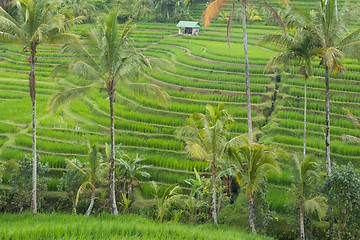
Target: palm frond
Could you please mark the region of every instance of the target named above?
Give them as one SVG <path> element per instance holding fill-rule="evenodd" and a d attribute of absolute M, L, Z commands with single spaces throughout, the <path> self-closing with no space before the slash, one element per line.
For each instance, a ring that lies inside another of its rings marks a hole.
<path fill-rule="evenodd" d="M 235 5 L 233 2 L 231 12 L 229 18 L 227 26 L 227 41 L 229 48 L 231 47 L 230 42 L 231 28 L 233 20 L 234 10 Z"/>
<path fill-rule="evenodd" d="M 210 24 L 211 21 L 219 12 L 222 7 L 227 0 L 216 0 L 212 2 L 211 2 L 207 8 L 204 12 L 202 16 L 202 18 L 205 28 L 207 28 Z"/>
<path fill-rule="evenodd" d="M 325 199 L 326 198 L 318 196 L 306 201 L 304 204 L 304 208 L 305 212 L 310 213 L 312 213 L 316 211 L 320 220 L 325 217 L 326 213 L 326 208 Z"/>
<path fill-rule="evenodd" d="M 47 110 L 49 111 L 53 111 L 53 112 L 57 109 L 62 105 L 84 94 L 88 91 L 92 89 L 95 86 L 93 85 L 88 85 L 90 86 L 71 88 L 73 89 L 68 89 L 66 90 L 53 95 L 49 100 L 48 103 Z"/>
<path fill-rule="evenodd" d="M 280 27 L 282 27 L 285 34 L 286 34 L 286 29 L 281 17 L 280 16 L 278 12 L 265 0 L 263 0 L 265 6 L 270 9 L 271 12 L 275 18 Z"/>
<path fill-rule="evenodd" d="M 167 92 L 166 92 L 161 88 L 156 85 L 152 84 L 144 83 L 131 83 L 130 82 L 129 87 L 134 93 L 150 97 L 156 99 L 159 105 L 164 107 L 169 109 L 171 100 L 170 97 Z"/>

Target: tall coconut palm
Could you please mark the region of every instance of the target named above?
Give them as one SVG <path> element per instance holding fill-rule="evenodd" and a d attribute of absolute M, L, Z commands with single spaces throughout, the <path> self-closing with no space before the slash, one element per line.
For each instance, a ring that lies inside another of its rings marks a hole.
<path fill-rule="evenodd" d="M 80 19 L 74 18 L 76 19 L 66 20 L 64 13 L 65 9 L 62 0 L 16 0 L 17 14 L 17 18 L 14 18 L 7 13 L 4 9 L 0 7 L 0 38 L 5 41 L 14 43 L 18 43 L 24 46 L 24 52 L 28 52 L 31 54 L 28 58 L 31 68 L 29 76 L 29 83 L 30 95 L 32 103 L 32 151 L 33 169 L 32 178 L 33 184 L 31 204 L 31 212 L 36 215 L 37 211 L 37 200 L 36 196 L 37 174 L 36 136 L 36 89 L 35 66 L 37 59 L 37 47 L 44 42 L 68 42 L 77 41 L 78 39 L 75 35 L 63 33 L 72 25 L 80 21 Z"/>
<path fill-rule="evenodd" d="M 177 137 L 185 141 L 186 145 L 186 149 L 189 154 L 195 158 L 209 161 L 211 163 L 212 177 L 212 215 L 214 223 L 217 225 L 216 191 L 217 163 L 222 157 L 225 146 L 227 142 L 228 133 L 234 121 L 221 104 L 215 110 L 211 105 L 206 105 L 206 114 L 196 113 L 191 114 L 188 120 L 188 125 L 181 127 L 177 132 Z"/>
<path fill-rule="evenodd" d="M 246 81 L 246 95 L 247 109 L 248 129 L 249 137 L 250 141 L 253 141 L 253 136 L 251 114 L 250 88 L 249 60 L 248 53 L 247 33 L 246 26 L 246 7 L 248 3 L 248 0 L 241 0 L 242 8 L 242 22 L 243 34 L 244 56 L 245 75 Z M 210 25 L 210 21 L 215 17 L 223 6 L 228 0 L 215 0 L 209 4 L 207 8 L 203 14 L 203 18 L 204 26 L 207 27 Z M 234 10 L 235 3 L 233 3 L 231 13 L 229 19 L 227 28 L 228 42 L 230 47 L 230 36 L 229 38 L 232 21 Z M 275 15 L 278 22 L 281 26 L 284 26 L 282 22 L 280 17 L 275 9 L 271 7 L 271 5 L 265 0 L 263 0 L 264 4 L 271 9 L 272 13 Z M 282 0 L 282 2 L 286 3 L 290 0 Z"/>
<path fill-rule="evenodd" d="M 131 41 L 130 37 L 134 27 L 130 27 L 131 20 L 126 24 L 121 33 L 118 29 L 117 18 L 118 13 L 115 11 L 100 19 L 97 28 L 90 30 L 87 34 L 94 47 L 91 52 L 87 50 L 87 46 L 77 43 L 69 44 L 65 45 L 63 51 L 73 53 L 75 60 L 69 64 L 60 65 L 53 71 L 53 77 L 64 71 L 84 79 L 90 80 L 91 84 L 83 87 L 78 87 L 66 90 L 55 95 L 49 100 L 49 109 L 55 109 L 63 103 L 72 99 L 94 87 L 104 84 L 107 93 L 110 106 L 110 130 L 111 142 L 109 179 L 110 197 L 111 206 L 113 214 L 118 214 L 115 193 L 115 140 L 114 117 L 114 105 L 115 94 L 117 89 L 126 85 L 139 94 L 144 94 L 150 97 L 156 98 L 160 104 L 168 105 L 170 99 L 168 94 L 156 85 L 143 83 L 129 82 L 140 72 L 146 67 L 151 68 L 151 61 L 145 57 L 131 46 Z M 126 53 L 129 49 L 130 53 Z M 167 64 L 167 62 L 162 63 Z"/>
<path fill-rule="evenodd" d="M 308 155 L 305 158 L 299 154 L 295 154 L 293 158 L 292 170 L 294 178 L 293 179 L 293 191 L 297 200 L 299 201 L 300 227 L 300 239 L 305 239 L 304 213 L 311 213 L 317 211 L 320 220 L 325 216 L 325 212 L 324 203 L 325 198 L 318 196 L 314 195 L 314 187 L 316 183 L 319 179 L 319 174 L 317 171 L 317 163 L 313 156 Z"/>
<path fill-rule="evenodd" d="M 240 136 L 232 139 L 227 143 L 225 152 L 229 158 L 233 163 L 236 178 L 239 186 L 245 190 L 248 197 L 249 211 L 249 225 L 252 232 L 256 234 L 254 203 L 254 193 L 259 191 L 262 184 L 267 173 L 272 172 L 280 174 L 280 169 L 276 160 L 280 156 L 269 148 L 269 147 L 251 142 L 247 137 Z"/>
<path fill-rule="evenodd" d="M 303 151 L 304 159 L 306 154 L 306 140 L 307 98 L 307 81 L 309 77 L 313 75 L 313 70 L 311 60 L 316 57 L 320 53 L 322 49 L 318 47 L 319 45 L 310 33 L 301 28 L 295 30 L 295 32 L 291 32 L 286 35 L 274 34 L 269 35 L 264 38 L 263 42 L 272 44 L 277 47 L 281 47 L 283 50 L 279 55 L 275 57 L 268 63 L 267 68 L 271 68 L 276 65 L 282 65 L 286 66 L 292 64 L 300 66 L 300 71 L 304 76 L 305 80 L 304 91 L 304 132 Z"/>
<path fill-rule="evenodd" d="M 321 65 L 325 67 L 325 81 L 326 115 L 326 137 L 325 141 L 326 149 L 326 167 L 327 175 L 329 176 L 331 172 L 330 145 L 330 116 L 329 73 L 331 70 L 335 74 L 346 69 L 341 63 L 340 60 L 345 54 L 350 57 L 359 57 L 360 53 L 360 28 L 350 33 L 350 29 L 353 19 L 358 19 L 360 16 L 360 5 L 345 4 L 338 14 L 338 20 L 336 17 L 335 4 L 335 0 L 321 0 L 315 12 L 312 13 L 303 9 L 297 8 L 292 9 L 292 13 L 289 22 L 290 25 L 297 28 L 306 28 L 313 36 L 314 39 L 318 39 L 319 43 L 319 46 L 322 50 L 319 55 L 321 59 Z"/>
<path fill-rule="evenodd" d="M 88 162 L 85 163 L 84 168 L 81 168 L 74 163 L 76 162 L 66 159 L 64 160 L 69 166 L 73 168 L 79 173 L 79 177 L 82 179 L 82 183 L 78 190 L 76 197 L 75 204 L 75 210 L 81 193 L 89 186 L 91 190 L 91 200 L 88 208 L 85 214 L 86 218 L 91 214 L 93 207 L 95 199 L 95 195 L 96 185 L 105 178 L 106 174 L 106 170 L 108 167 L 108 163 L 103 162 L 101 157 L 98 153 L 97 143 L 92 143 L 88 142 L 89 151 L 88 156 Z"/>

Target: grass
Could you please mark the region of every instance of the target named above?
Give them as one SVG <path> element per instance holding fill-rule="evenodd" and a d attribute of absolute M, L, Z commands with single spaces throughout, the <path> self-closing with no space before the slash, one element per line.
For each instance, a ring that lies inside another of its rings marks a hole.
<path fill-rule="evenodd" d="M 248 233 L 244 230 L 240 230 L 223 226 L 217 228 L 209 224 L 201 225 L 165 223 L 160 223 L 157 221 L 147 219 L 134 215 L 123 215 L 115 216 L 107 214 L 102 214 L 96 217 L 92 216 L 86 218 L 82 216 L 78 216 L 62 214 L 40 214 L 33 216 L 29 213 L 23 213 L 19 214 L 4 214 L 0 215 L 1 220 L 0 239 L 4 240 L 31 239 L 75 239 L 79 240 L 86 239 L 150 239 L 158 240 L 165 239 L 186 239 L 193 240 L 198 239 L 215 240 L 224 239 L 228 240 L 233 239 L 242 240 L 266 240 L 271 238 Z"/>

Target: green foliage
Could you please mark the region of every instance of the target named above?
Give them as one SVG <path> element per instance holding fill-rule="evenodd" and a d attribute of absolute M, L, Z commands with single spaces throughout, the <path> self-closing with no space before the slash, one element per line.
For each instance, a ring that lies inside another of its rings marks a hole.
<path fill-rule="evenodd" d="M 92 217 L 86 218 L 82 216 L 78 216 L 62 214 L 39 214 L 35 217 L 27 213 L 18 215 L 2 214 L 0 216 L 2 220 L 2 226 L 0 230 L 0 234 L 4 240 L 29 238 L 36 239 L 53 239 L 64 238 L 66 239 L 75 238 L 80 240 L 92 238 L 101 239 L 130 239 L 132 240 L 139 239 L 140 235 L 143 239 L 155 240 L 177 239 L 186 240 L 200 239 L 217 240 L 224 239 L 255 240 L 268 240 L 273 239 L 265 236 L 252 235 L 246 232 L 224 226 L 216 228 L 210 225 L 202 225 L 167 223 L 160 223 L 157 221 L 150 220 L 134 215 L 123 215 L 120 217 L 107 214 L 102 214 L 96 217 Z"/>
<path fill-rule="evenodd" d="M 359 190 L 360 186 L 360 175 L 358 171 L 356 171 L 350 162 L 347 166 L 340 166 L 336 165 L 332 167 L 331 175 L 328 177 L 325 185 L 325 189 L 328 198 L 333 207 L 333 212 L 330 217 L 331 219 L 335 220 L 334 228 L 332 234 L 338 239 L 357 239 L 359 235 L 360 223 L 359 214 L 360 216 L 360 194 Z"/>
<path fill-rule="evenodd" d="M 176 201 L 182 195 L 180 194 L 181 190 L 180 187 L 175 184 L 170 186 L 166 188 L 162 194 L 161 195 L 160 190 L 156 182 L 152 181 L 151 180 L 151 184 L 155 192 L 155 194 L 154 194 L 158 212 L 158 217 L 160 221 L 161 222 L 162 222 L 164 215 L 168 209 L 168 208 L 172 202 Z"/>
<path fill-rule="evenodd" d="M 31 158 L 27 154 L 23 158 L 17 161 L 18 168 L 10 174 L 10 177 L 8 182 L 11 187 L 10 191 L 4 193 L 8 196 L 2 196 L 5 200 L 2 207 L 2 211 L 11 212 L 20 212 L 25 210 L 29 208 L 30 204 L 32 187 L 32 162 Z M 44 204 L 44 192 L 47 191 L 47 183 L 51 180 L 45 175 L 49 172 L 48 164 L 43 164 L 40 162 L 38 162 L 38 168 L 37 191 L 38 192 L 37 197 L 40 210 Z"/>

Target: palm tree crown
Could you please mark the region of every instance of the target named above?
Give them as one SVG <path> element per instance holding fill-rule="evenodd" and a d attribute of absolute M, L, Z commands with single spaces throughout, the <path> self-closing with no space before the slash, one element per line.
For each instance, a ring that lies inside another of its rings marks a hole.
<path fill-rule="evenodd" d="M 31 66 L 31 70 L 29 76 L 29 83 L 30 95 L 32 103 L 32 113 L 33 117 L 32 128 L 32 136 L 33 182 L 33 186 L 31 204 L 31 212 L 36 215 L 37 211 L 37 166 L 36 143 L 36 90 L 35 67 L 37 51 L 37 46 L 44 42 L 73 42 L 78 40 L 77 35 L 67 34 L 64 32 L 73 25 L 80 22 L 82 18 L 65 19 L 65 10 L 62 0 L 16 0 L 17 14 L 17 18 L 14 18 L 10 15 L 0 6 L 0 39 L 8 42 L 22 44 L 25 52 L 31 52 L 28 60 Z"/>

